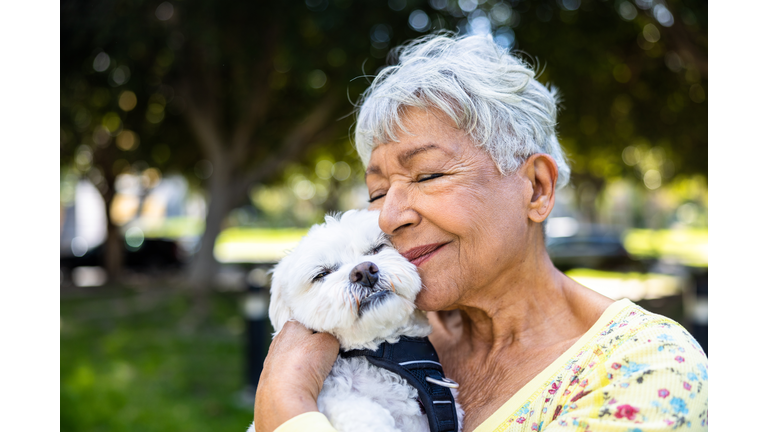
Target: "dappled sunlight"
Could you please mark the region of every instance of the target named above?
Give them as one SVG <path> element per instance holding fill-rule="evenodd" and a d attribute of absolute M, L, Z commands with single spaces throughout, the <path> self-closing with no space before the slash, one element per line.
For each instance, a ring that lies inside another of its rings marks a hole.
<path fill-rule="evenodd" d="M 601 271 L 592 269 L 575 269 L 566 271 L 566 275 L 582 285 L 615 300 L 626 298 L 635 301 L 658 299 L 671 296 L 680 295 L 684 292 L 686 280 L 672 275 L 633 272 L 627 273 Z"/>
<path fill-rule="evenodd" d="M 226 229 L 218 236 L 216 245 L 214 249 L 214 255 L 219 262 L 226 263 L 273 263 L 284 257 L 286 253 L 295 247 L 303 236 L 307 233 L 307 229 L 295 228 L 271 229 L 238 227 Z"/>

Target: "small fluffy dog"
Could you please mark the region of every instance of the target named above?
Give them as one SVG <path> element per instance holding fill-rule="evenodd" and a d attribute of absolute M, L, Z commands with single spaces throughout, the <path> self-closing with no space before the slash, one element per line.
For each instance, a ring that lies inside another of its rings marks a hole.
<path fill-rule="evenodd" d="M 319 410 L 327 416 L 333 426 L 341 431 L 430 431 L 430 426 L 417 390 L 403 377 L 389 370 L 375 366 L 364 356 L 346 357 L 357 350 L 375 350 L 383 344 L 426 337 L 431 331 L 426 315 L 415 307 L 414 300 L 422 285 L 416 267 L 396 251 L 378 225 L 378 212 L 352 210 L 337 216 L 326 216 L 324 224 L 314 226 L 291 253 L 281 260 L 273 271 L 269 316 L 277 334 L 288 320 L 294 319 L 312 330 L 331 333 L 339 340 L 342 351 L 325 382 L 317 402 Z M 460 430 L 464 411 L 456 403 L 456 430 Z M 439 363 L 432 361 L 407 361 L 399 364 L 416 363 Z M 457 393 L 453 384 L 450 392 L 455 400 Z M 435 405 L 451 409 L 451 405 Z"/>

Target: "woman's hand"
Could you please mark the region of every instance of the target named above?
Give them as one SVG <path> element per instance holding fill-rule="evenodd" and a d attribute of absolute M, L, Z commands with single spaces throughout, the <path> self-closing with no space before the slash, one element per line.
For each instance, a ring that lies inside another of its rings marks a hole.
<path fill-rule="evenodd" d="M 339 353 L 339 343 L 335 337 L 326 333 L 314 333 L 296 321 L 288 321 L 271 343 L 256 393 L 254 415 L 256 432 L 271 432 L 289 419 L 306 412 L 317 411 L 317 398 L 324 382 L 332 367 Z"/>

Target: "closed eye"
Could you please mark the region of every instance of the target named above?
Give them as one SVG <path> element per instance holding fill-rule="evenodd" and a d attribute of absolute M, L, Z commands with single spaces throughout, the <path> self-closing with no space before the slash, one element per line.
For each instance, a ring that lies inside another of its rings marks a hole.
<path fill-rule="evenodd" d="M 384 248 L 388 246 L 387 244 L 383 243 L 379 245 L 372 249 L 368 255 L 374 255 L 379 253 Z"/>
<path fill-rule="evenodd" d="M 325 268 L 324 268 L 317 272 L 310 282 L 315 283 L 321 280 L 326 276 L 332 273 L 334 271 L 333 270 Z"/>
<path fill-rule="evenodd" d="M 445 174 L 439 173 L 434 173 L 432 174 L 428 174 L 420 175 L 416 178 L 418 182 L 422 182 L 441 177 Z"/>
<path fill-rule="evenodd" d="M 372 203 L 377 200 L 387 195 L 385 194 L 383 194 L 375 197 L 371 197 L 368 201 L 370 203 Z"/>
<path fill-rule="evenodd" d="M 376 245 L 367 252 L 366 255 L 375 255 L 382 251 L 386 247 L 390 247 L 392 246 L 390 238 L 384 233 L 380 233 L 379 237 L 372 243 Z"/>

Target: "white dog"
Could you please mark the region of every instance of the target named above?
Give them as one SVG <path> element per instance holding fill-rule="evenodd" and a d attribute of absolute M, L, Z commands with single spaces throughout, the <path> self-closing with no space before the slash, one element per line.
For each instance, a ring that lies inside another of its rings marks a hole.
<path fill-rule="evenodd" d="M 325 382 L 318 399 L 318 407 L 336 429 L 342 431 L 439 431 L 460 430 L 464 412 L 455 401 L 458 385 L 444 376 L 433 349 L 426 339 L 431 329 L 425 314 L 414 306 L 414 300 L 422 285 L 416 267 L 398 253 L 378 226 L 378 212 L 351 210 L 339 216 L 326 216 L 324 224 L 314 226 L 291 253 L 279 262 L 273 272 L 269 313 L 272 324 L 277 334 L 288 320 L 293 319 L 313 330 L 332 334 L 339 340 L 342 351 Z M 376 351 L 378 356 L 365 356 Z M 389 357 L 386 365 L 381 357 Z"/>

